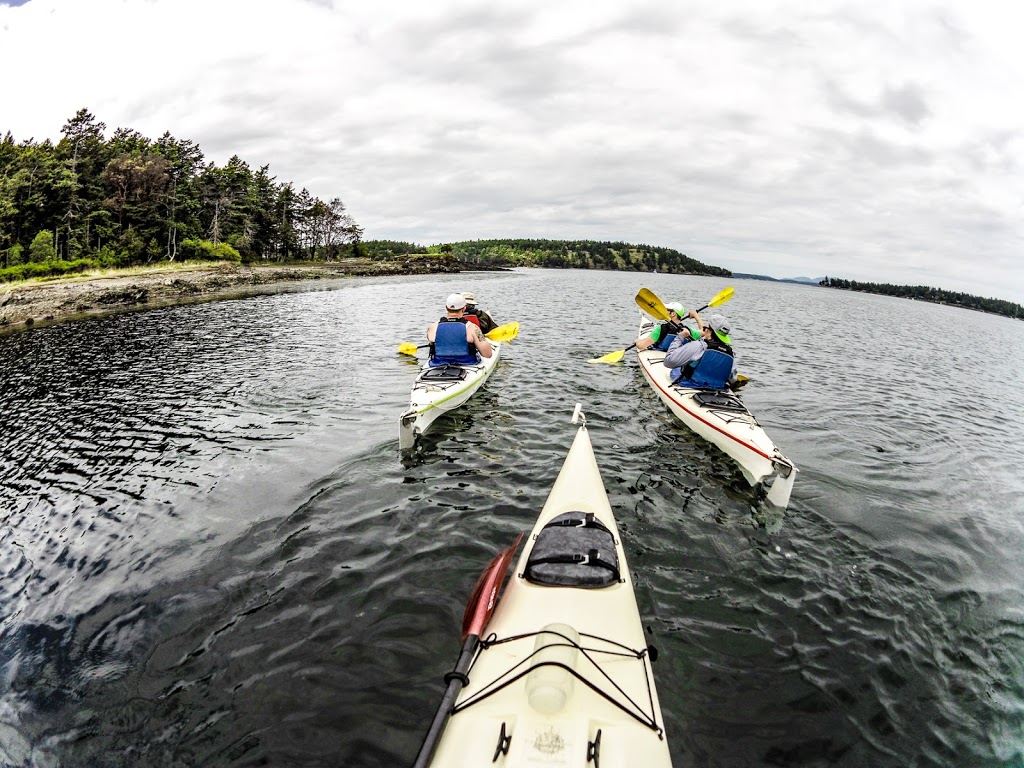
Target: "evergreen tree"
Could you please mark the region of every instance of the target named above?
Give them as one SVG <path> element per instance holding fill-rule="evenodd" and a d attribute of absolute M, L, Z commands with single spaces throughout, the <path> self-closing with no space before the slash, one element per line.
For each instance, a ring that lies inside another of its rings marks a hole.
<path fill-rule="evenodd" d="M 53 234 L 47 230 L 38 233 L 32 241 L 29 247 L 29 262 L 34 263 L 42 263 L 54 260 L 57 254 L 54 245 L 54 241 Z"/>

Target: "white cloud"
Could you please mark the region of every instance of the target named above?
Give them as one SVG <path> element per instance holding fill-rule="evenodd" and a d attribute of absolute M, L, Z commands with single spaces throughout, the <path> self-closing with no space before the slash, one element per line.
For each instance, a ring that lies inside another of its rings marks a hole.
<path fill-rule="evenodd" d="M 32 0 L 21 7 L 0 6 L 0 71 L 19 73 L 0 82 L 0 131 L 10 129 L 17 139 L 55 137 L 66 120 L 85 106 L 109 126 L 193 139 L 219 164 L 235 154 L 325 198 L 340 195 L 369 237 L 433 242 L 494 236 L 618 239 L 674 247 L 700 260 L 739 271 L 785 276 L 829 274 L 861 280 L 931 285 L 1024 302 L 1024 104 L 1015 96 L 1024 75 L 1024 55 L 1016 38 L 1024 11 L 1004 2 L 818 2 L 649 3 L 502 1 L 495 4 L 385 0 L 375 4 L 301 0 L 254 3 L 238 0 Z"/>

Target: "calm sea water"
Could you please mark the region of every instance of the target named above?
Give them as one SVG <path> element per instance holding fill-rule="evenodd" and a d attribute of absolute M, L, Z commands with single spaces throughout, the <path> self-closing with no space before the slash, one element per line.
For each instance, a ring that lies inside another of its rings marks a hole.
<path fill-rule="evenodd" d="M 0 766 L 395 766 L 412 762 L 458 651 L 461 614 L 475 578 L 494 554 L 531 527 L 575 432 L 569 421 L 574 402 L 585 403 L 595 450 L 623 534 L 645 626 L 660 654 L 655 671 L 676 766 L 1021 766 L 1024 762 L 1024 394 L 1024 324 L 956 308 L 793 285 L 734 280 L 735 298 L 724 306 L 748 384 L 744 400 L 800 471 L 788 512 L 769 512 L 721 453 L 677 424 L 646 385 L 631 354 L 618 366 L 589 366 L 585 360 L 631 343 L 639 315 L 632 299 L 640 286 L 694 308 L 730 283 L 712 278 L 527 269 L 513 273 L 340 281 L 308 290 L 113 316 L 0 336 Z M 418 341 L 448 292 L 472 289 L 499 322 L 521 321 L 521 333 L 485 389 L 465 408 L 440 420 L 412 460 L 398 457 L 396 427 L 417 367 L 395 353 L 400 341 Z"/>

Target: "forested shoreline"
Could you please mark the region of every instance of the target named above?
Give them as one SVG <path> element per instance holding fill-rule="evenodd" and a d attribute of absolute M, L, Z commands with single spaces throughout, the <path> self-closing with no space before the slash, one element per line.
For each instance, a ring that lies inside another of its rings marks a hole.
<path fill-rule="evenodd" d="M 28 139 L 17 143 L 9 130 L 0 141 L 0 282 L 191 260 L 255 264 L 325 262 L 356 256 L 379 261 L 400 261 L 411 256 L 438 256 L 477 268 L 524 267 L 595 269 L 732 277 L 731 270 L 699 262 L 672 248 L 612 241 L 511 238 L 475 240 L 429 245 L 387 240 L 361 242 L 363 229 L 351 218 L 339 196 L 325 201 L 289 182 L 278 183 L 266 164 L 254 169 L 236 154 L 222 167 L 206 161 L 202 150 L 194 141 L 177 139 L 167 132 L 154 141 L 129 128 L 118 128 L 106 139 L 106 125 L 84 108 L 65 123 L 58 141 Z M 1024 307 L 1011 302 L 929 287 L 871 283 L 825 277 L 822 286 L 954 305 L 1024 320 Z"/>
<path fill-rule="evenodd" d="M 827 277 L 818 284 L 827 287 L 885 295 L 957 306 L 1024 320 L 1024 306 L 1004 300 L 974 296 L 966 293 L 950 291 L 924 286 L 911 286 L 870 283 Z"/>
<path fill-rule="evenodd" d="M 391 259 L 402 255 L 428 253 L 451 256 L 463 263 L 491 267 L 530 267 L 596 269 L 731 277 L 733 272 L 720 267 L 706 265 L 670 248 L 620 242 L 579 240 L 518 239 L 511 238 L 466 241 L 425 246 L 413 243 L 383 240 L 362 242 L 360 248 L 363 255 L 379 259 Z"/>
<path fill-rule="evenodd" d="M 255 170 L 235 154 L 222 168 L 205 160 L 201 149 L 194 141 L 176 139 L 168 131 L 155 141 L 127 128 L 119 128 L 105 139 L 106 126 L 83 108 L 64 125 L 58 143 L 29 139 L 16 143 L 9 130 L 0 142 L 0 280 L 16 280 L 28 277 L 194 259 L 254 262 L 327 261 L 353 249 L 363 233 L 337 196 L 325 202 L 304 189 L 296 190 L 291 182 L 278 183 L 265 164 Z"/>

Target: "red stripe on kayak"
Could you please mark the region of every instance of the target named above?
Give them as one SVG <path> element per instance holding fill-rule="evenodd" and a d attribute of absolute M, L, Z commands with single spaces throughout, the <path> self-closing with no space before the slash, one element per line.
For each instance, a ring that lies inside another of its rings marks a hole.
<path fill-rule="evenodd" d="M 675 398 L 657 382 L 647 370 L 647 368 L 650 364 L 645 361 L 641 360 L 641 364 L 645 375 L 653 386 L 660 390 L 681 408 L 696 419 L 711 428 L 764 458 L 770 461 L 774 461 L 774 458 L 755 447 L 715 425 L 711 423 L 686 407 L 683 403 Z"/>

